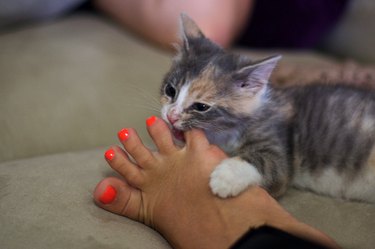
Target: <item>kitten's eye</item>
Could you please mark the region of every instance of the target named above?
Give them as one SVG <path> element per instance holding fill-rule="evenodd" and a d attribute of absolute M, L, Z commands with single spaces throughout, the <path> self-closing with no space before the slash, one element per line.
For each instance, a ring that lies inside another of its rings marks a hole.
<path fill-rule="evenodd" d="M 202 103 L 197 102 L 195 103 L 191 106 L 193 110 L 195 110 L 201 112 L 207 111 L 210 107 L 209 105 Z"/>
<path fill-rule="evenodd" d="M 170 97 L 173 98 L 176 94 L 176 90 L 171 84 L 167 84 L 165 88 L 165 94 Z"/>

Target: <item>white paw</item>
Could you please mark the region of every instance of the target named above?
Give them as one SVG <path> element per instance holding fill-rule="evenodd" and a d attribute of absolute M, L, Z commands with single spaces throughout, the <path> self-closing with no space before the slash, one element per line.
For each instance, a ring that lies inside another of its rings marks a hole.
<path fill-rule="evenodd" d="M 247 162 L 241 159 L 236 157 L 237 158 L 229 158 L 222 161 L 214 170 L 211 175 L 209 184 L 212 192 L 222 198 L 226 198 L 231 196 L 235 196 L 237 195 L 251 185 L 261 185 L 262 177 L 258 171 L 254 166 Z"/>

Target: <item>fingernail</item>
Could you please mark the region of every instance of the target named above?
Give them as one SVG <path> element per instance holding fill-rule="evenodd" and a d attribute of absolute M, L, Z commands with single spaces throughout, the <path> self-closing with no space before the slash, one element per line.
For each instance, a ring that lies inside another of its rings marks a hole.
<path fill-rule="evenodd" d="M 146 121 L 146 123 L 148 127 L 154 124 L 154 123 L 157 119 L 157 117 L 156 116 L 153 116 L 149 117 Z"/>
<path fill-rule="evenodd" d="M 118 138 L 121 140 L 119 141 L 124 141 L 128 139 L 129 135 L 129 133 L 128 129 L 123 129 L 118 132 Z"/>
<path fill-rule="evenodd" d="M 102 194 L 99 199 L 102 204 L 110 204 L 115 199 L 117 192 L 115 188 L 113 186 L 109 185 L 108 185 L 105 190 Z"/>
<path fill-rule="evenodd" d="M 112 149 L 110 149 L 106 151 L 105 154 L 105 158 L 109 161 L 110 161 L 114 158 L 115 154 L 114 150 Z"/>

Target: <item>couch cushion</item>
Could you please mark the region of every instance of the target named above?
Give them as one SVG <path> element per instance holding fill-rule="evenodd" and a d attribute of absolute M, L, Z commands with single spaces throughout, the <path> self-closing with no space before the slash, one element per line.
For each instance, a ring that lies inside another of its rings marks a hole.
<path fill-rule="evenodd" d="M 333 31 L 328 36 L 323 44 L 323 48 L 344 58 L 354 58 L 363 62 L 375 64 L 375 52 L 374 48 L 375 40 L 375 34 L 374 30 L 375 22 L 375 2 L 370 0 L 356 0 L 354 1 L 350 1 L 349 7 L 347 12 L 344 16 L 342 20 Z"/>
<path fill-rule="evenodd" d="M 114 174 L 107 165 L 103 157 L 104 148 L 89 151 L 52 155 L 32 159 L 7 162 L 0 164 L 0 244 L 2 248 L 53 248 L 57 249 L 76 248 L 130 248 L 151 248 L 155 249 L 170 248 L 166 241 L 156 232 L 141 224 L 103 210 L 94 205 L 92 198 L 92 192 L 96 184 L 103 178 Z M 375 244 L 375 205 L 337 200 L 316 195 L 312 193 L 291 189 L 281 200 L 282 204 L 293 214 L 298 218 L 326 232 L 335 239 L 345 248 L 373 249 Z"/>
<path fill-rule="evenodd" d="M 158 91 L 162 77 L 170 65 L 170 56 L 157 50 L 138 40 L 113 24 L 92 15 L 80 14 L 72 17 L 5 34 L 0 35 L 0 138 L 0 161 L 54 153 L 85 149 L 109 144 L 117 130 L 125 126 L 144 127 L 144 121 L 150 114 L 159 114 Z"/>
<path fill-rule="evenodd" d="M 141 224 L 105 211 L 99 208 L 93 203 L 92 192 L 97 182 L 105 176 L 113 174 L 105 165 L 102 149 L 79 153 L 70 153 L 25 160 L 16 161 L 0 164 L 0 242 L 1 248 L 17 249 L 46 248 L 64 249 L 69 248 L 85 248 L 89 249 L 100 248 L 170 248 L 165 240 L 156 232 Z"/>

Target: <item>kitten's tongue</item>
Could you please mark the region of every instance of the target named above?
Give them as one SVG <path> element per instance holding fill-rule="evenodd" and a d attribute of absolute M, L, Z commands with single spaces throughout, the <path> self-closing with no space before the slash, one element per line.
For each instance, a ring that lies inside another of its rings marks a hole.
<path fill-rule="evenodd" d="M 179 140 L 183 142 L 185 142 L 184 134 L 183 131 L 179 130 L 173 128 L 172 131 L 173 134 L 176 139 Z"/>

